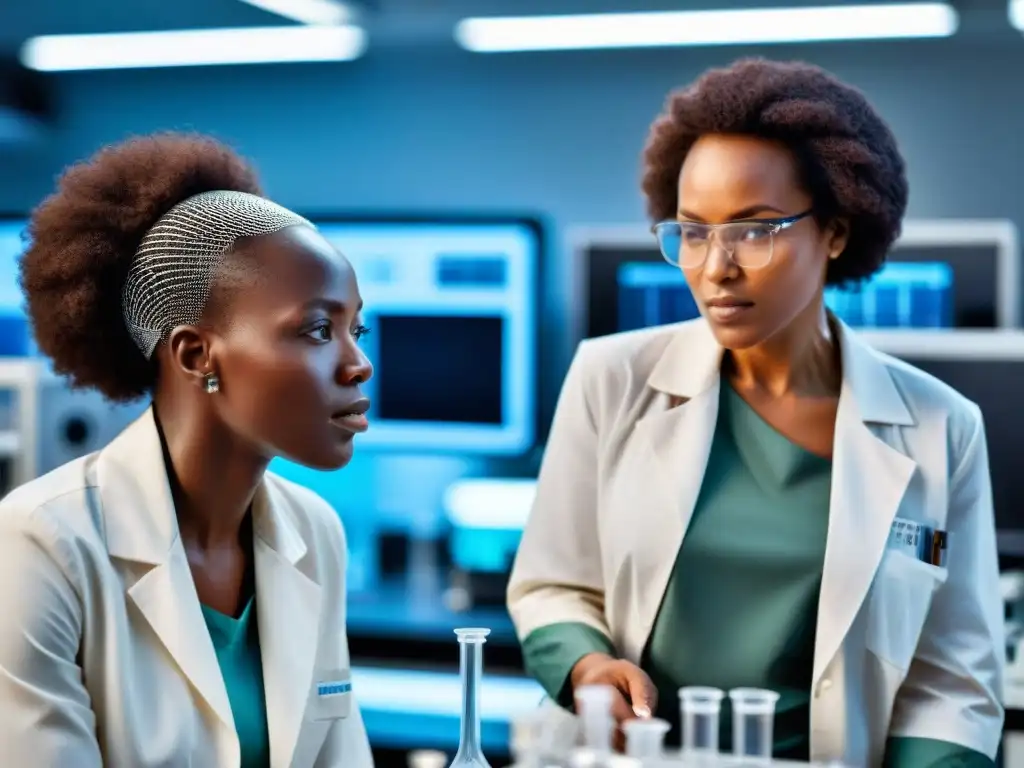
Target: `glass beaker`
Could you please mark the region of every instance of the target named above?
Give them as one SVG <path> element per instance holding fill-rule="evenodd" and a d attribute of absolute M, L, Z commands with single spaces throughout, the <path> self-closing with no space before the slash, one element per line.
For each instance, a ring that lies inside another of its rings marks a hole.
<path fill-rule="evenodd" d="M 725 693 L 718 688 L 691 686 L 679 689 L 682 731 L 682 751 L 690 753 L 715 754 L 719 752 L 719 726 L 721 703 Z"/>
<path fill-rule="evenodd" d="M 626 721 L 622 726 L 626 739 L 626 755 L 642 759 L 657 757 L 662 754 L 664 738 L 670 728 L 670 724 L 666 720 L 655 718 L 639 718 Z"/>
<path fill-rule="evenodd" d="M 489 764 L 484 756 L 481 743 L 481 716 L 479 706 L 479 690 L 482 673 L 483 646 L 491 630 L 482 628 L 462 628 L 454 630 L 460 645 L 460 673 L 462 688 L 462 705 L 459 748 L 451 764 L 452 768 L 490 768 Z"/>
<path fill-rule="evenodd" d="M 728 691 L 732 706 L 733 724 L 732 742 L 734 755 L 755 759 L 759 762 L 769 762 L 772 756 L 774 716 L 779 694 L 769 690 L 750 688 L 738 688 Z"/>

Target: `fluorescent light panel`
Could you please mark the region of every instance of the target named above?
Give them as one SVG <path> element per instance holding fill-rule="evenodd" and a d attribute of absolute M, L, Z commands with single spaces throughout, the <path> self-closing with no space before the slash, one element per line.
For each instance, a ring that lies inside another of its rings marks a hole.
<path fill-rule="evenodd" d="M 152 32 L 41 36 L 29 39 L 22 47 L 19 58 L 26 67 L 41 71 L 57 71 L 273 63 L 346 61 L 358 58 L 366 48 L 366 32 L 355 26 L 290 26 L 183 30 Z"/>
<path fill-rule="evenodd" d="M 475 52 L 495 52 L 752 44 L 852 40 L 949 37 L 957 31 L 958 16 L 954 8 L 944 2 L 895 4 L 698 11 L 621 13 L 519 17 L 468 18 L 458 22 L 454 37 L 462 47 Z"/>
<path fill-rule="evenodd" d="M 1024 0 L 1010 0 L 1009 5 L 1009 19 L 1012 26 L 1018 30 L 1024 32 Z"/>
<path fill-rule="evenodd" d="M 260 9 L 303 24 L 314 25 L 341 25 L 350 19 L 349 10 L 344 3 L 333 0 L 240 0 L 247 4 Z"/>

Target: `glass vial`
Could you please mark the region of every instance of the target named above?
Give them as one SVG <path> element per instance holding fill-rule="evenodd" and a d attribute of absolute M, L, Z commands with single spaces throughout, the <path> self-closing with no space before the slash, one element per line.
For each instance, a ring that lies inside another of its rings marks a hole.
<path fill-rule="evenodd" d="M 491 630 L 480 628 L 463 628 L 454 630 L 460 645 L 460 673 L 462 689 L 462 704 L 460 742 L 458 750 L 451 764 L 452 768 L 491 768 L 484 756 L 481 743 L 481 718 L 479 706 L 479 691 L 483 665 L 483 646 Z"/>

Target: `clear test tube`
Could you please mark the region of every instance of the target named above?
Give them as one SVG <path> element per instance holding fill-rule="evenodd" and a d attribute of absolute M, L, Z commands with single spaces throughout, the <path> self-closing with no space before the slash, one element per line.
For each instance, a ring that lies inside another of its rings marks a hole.
<path fill-rule="evenodd" d="M 614 697 L 614 688 L 606 685 L 582 685 L 575 690 L 574 694 L 581 723 L 584 745 L 595 753 L 603 754 L 611 752 L 612 740 L 616 723 L 611 711 Z"/>
<path fill-rule="evenodd" d="M 680 701 L 682 732 L 682 750 L 689 753 L 716 754 L 719 750 L 719 727 L 721 703 L 725 693 L 717 688 L 693 686 L 680 688 L 678 693 Z"/>
<path fill-rule="evenodd" d="M 626 721 L 622 726 L 626 739 L 626 755 L 642 759 L 657 757 L 663 753 L 663 744 L 665 736 L 670 729 L 670 725 L 666 720 L 655 718 L 639 718 Z"/>
<path fill-rule="evenodd" d="M 732 706 L 733 724 L 732 742 L 734 755 L 767 763 L 771 760 L 773 748 L 774 715 L 779 694 L 770 690 L 750 688 L 739 688 L 728 691 Z"/>

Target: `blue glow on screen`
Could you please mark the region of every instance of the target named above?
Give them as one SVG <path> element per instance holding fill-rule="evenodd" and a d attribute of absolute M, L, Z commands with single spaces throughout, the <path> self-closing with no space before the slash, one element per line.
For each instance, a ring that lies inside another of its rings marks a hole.
<path fill-rule="evenodd" d="M 22 233 L 26 225 L 24 221 L 0 221 L 0 306 L 3 310 L 20 309 L 23 303 L 22 293 L 18 284 L 17 273 L 17 262 L 25 247 L 22 238 Z"/>
<path fill-rule="evenodd" d="M 618 291 L 618 307 L 619 329 L 625 331 L 689 320 L 699 316 L 699 311 L 681 270 L 666 263 L 629 262 L 621 265 L 617 273 Z"/>
<path fill-rule="evenodd" d="M 851 327 L 920 329 L 952 327 L 953 323 L 953 270 L 949 264 L 941 262 L 890 262 L 877 274 L 863 284 L 848 288 L 828 288 L 825 292 L 826 306 Z M 624 331 L 684 321 L 700 316 L 682 271 L 672 265 L 643 262 L 629 262 L 621 265 L 617 273 L 619 330 Z"/>
<path fill-rule="evenodd" d="M 22 237 L 25 221 L 0 221 L 0 356 L 24 356 L 32 353 L 33 346 L 24 307 L 23 295 L 18 282 L 18 260 L 25 247 Z"/>
<path fill-rule="evenodd" d="M 952 327 L 953 323 L 953 270 L 949 264 L 941 262 L 889 262 L 877 274 L 861 285 L 849 288 L 830 288 L 826 290 L 825 300 L 830 309 L 847 324 L 854 327 L 920 329 Z"/>

